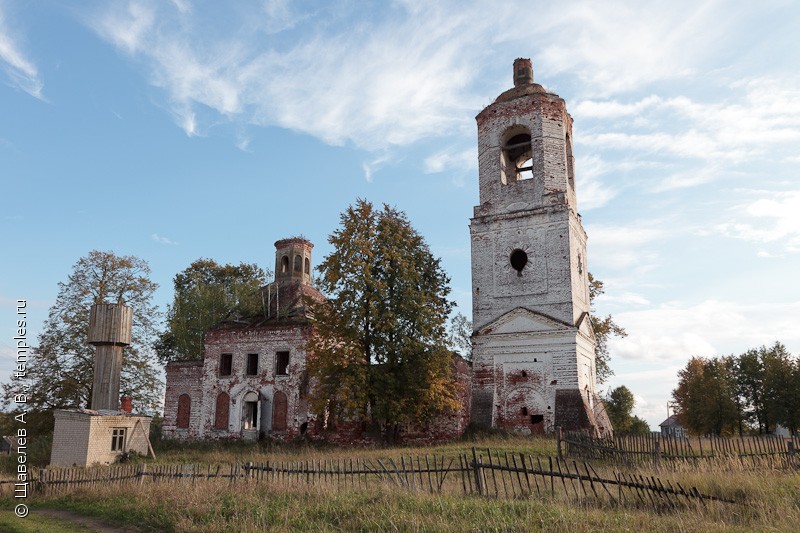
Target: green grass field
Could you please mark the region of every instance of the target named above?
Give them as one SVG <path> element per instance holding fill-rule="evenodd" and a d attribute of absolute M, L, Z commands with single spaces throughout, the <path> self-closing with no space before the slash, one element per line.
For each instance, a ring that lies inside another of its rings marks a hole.
<path fill-rule="evenodd" d="M 0 531 L 60 531 L 54 528 L 22 529 L 20 524 L 39 519 L 37 510 L 45 508 L 67 510 L 120 526 L 132 526 L 144 531 L 207 532 L 235 531 L 570 531 L 796 531 L 800 522 L 800 471 L 739 468 L 736 463 L 664 470 L 658 473 L 642 468 L 641 475 L 655 475 L 689 486 L 696 486 L 700 491 L 736 500 L 736 504 L 712 502 L 669 509 L 631 504 L 616 506 L 580 498 L 566 498 L 563 493 L 539 496 L 486 498 L 465 495 L 454 490 L 438 494 L 379 484 L 363 487 L 337 487 L 335 483 L 308 485 L 303 481 L 280 483 L 230 483 L 226 480 L 105 485 L 73 489 L 69 492 L 30 496 L 31 515 L 23 520 L 12 516 L 13 501 L 7 496 L 0 500 Z M 243 443 L 184 446 L 171 445 L 158 450 L 158 464 L 286 461 L 323 461 L 345 457 L 368 460 L 430 455 L 453 457 L 470 452 L 473 446 L 542 457 L 555 455 L 554 440 L 496 436 L 427 448 L 342 449 L 307 446 L 269 447 Z M 595 465 L 602 475 L 612 475 L 610 466 Z"/>

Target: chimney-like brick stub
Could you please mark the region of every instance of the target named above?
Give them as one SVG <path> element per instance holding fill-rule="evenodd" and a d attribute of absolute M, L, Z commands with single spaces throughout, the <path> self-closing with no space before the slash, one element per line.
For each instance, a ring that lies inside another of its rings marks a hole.
<path fill-rule="evenodd" d="M 128 396 L 122 396 L 120 400 L 120 411 L 130 414 L 132 413 L 132 397 Z"/>
<path fill-rule="evenodd" d="M 531 59 L 527 58 L 518 58 L 514 61 L 513 68 L 513 78 L 515 87 L 522 85 L 533 84 L 533 68 Z"/>

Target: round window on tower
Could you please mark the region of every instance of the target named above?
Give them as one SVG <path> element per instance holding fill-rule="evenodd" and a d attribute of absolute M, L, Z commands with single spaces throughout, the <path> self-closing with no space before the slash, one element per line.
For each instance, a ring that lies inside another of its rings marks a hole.
<path fill-rule="evenodd" d="M 510 257 L 510 264 L 520 275 L 522 271 L 528 263 L 528 256 L 526 252 L 520 249 L 516 249 L 511 252 Z"/>

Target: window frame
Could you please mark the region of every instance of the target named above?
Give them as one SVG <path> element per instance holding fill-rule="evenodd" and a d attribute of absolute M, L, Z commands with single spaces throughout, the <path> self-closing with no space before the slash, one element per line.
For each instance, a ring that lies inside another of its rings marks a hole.
<path fill-rule="evenodd" d="M 112 428 L 111 452 L 124 452 L 125 449 L 127 428 L 118 428 Z"/>
<path fill-rule="evenodd" d="M 245 373 L 246 376 L 258 376 L 259 358 L 259 353 L 248 353 L 246 362 Z"/>
<path fill-rule="evenodd" d="M 228 377 L 232 376 L 233 372 L 233 353 L 221 353 L 219 361 L 218 375 L 221 377 Z"/>
<path fill-rule="evenodd" d="M 290 350 L 280 350 L 275 352 L 275 376 L 280 377 L 289 376 L 289 366 L 291 358 Z M 285 354 L 285 363 L 282 364 L 282 358 Z"/>

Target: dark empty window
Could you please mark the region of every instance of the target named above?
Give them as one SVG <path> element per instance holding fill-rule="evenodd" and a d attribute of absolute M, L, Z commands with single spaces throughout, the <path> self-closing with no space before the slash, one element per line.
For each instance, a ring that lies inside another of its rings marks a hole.
<path fill-rule="evenodd" d="M 290 352 L 288 351 L 280 351 L 276 353 L 276 375 L 288 375 L 289 356 Z"/>
<path fill-rule="evenodd" d="M 526 252 L 520 249 L 516 249 L 512 251 L 509 259 L 512 267 L 518 272 L 520 273 L 528 263 L 528 257 Z"/>
<path fill-rule="evenodd" d="M 522 415 L 524 416 L 528 416 L 528 411 L 527 407 L 522 407 Z"/>
<path fill-rule="evenodd" d="M 532 415 L 530 416 L 531 424 L 535 424 L 542 423 L 544 418 L 543 415 Z"/>
<path fill-rule="evenodd" d="M 112 428 L 112 434 L 111 451 L 123 451 L 124 449 L 125 434 L 126 430 L 125 428 Z"/>
<path fill-rule="evenodd" d="M 297 272 L 302 272 L 302 257 L 299 255 L 295 255 L 294 262 L 294 271 Z"/>
<path fill-rule="evenodd" d="M 250 353 L 247 357 L 247 365 L 246 374 L 252 376 L 257 375 L 258 371 L 258 354 Z"/>
<path fill-rule="evenodd" d="M 223 353 L 225 354 L 221 354 L 220 363 L 220 367 L 219 372 L 220 376 L 230 376 L 232 373 L 232 354 L 228 353 Z"/>
<path fill-rule="evenodd" d="M 309 258 L 305 258 L 305 264 L 304 271 L 306 274 L 310 274 L 310 262 Z"/>
<path fill-rule="evenodd" d="M 285 273 L 289 271 L 289 260 L 288 256 L 284 255 L 281 259 L 281 273 Z"/>

